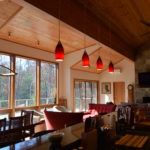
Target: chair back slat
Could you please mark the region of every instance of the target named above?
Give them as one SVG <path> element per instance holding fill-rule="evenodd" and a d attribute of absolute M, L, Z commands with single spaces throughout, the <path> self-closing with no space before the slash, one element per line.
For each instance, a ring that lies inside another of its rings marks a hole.
<path fill-rule="evenodd" d="M 0 119 L 0 131 L 4 131 L 6 128 L 6 118 L 2 119 Z"/>
<path fill-rule="evenodd" d="M 34 111 L 29 110 L 31 111 L 26 110 L 22 110 L 21 112 L 21 116 L 25 116 L 25 126 L 33 124 L 33 117 Z"/>
<path fill-rule="evenodd" d="M 18 117 L 10 117 L 9 120 L 9 129 L 20 128 L 24 126 L 25 116 L 20 116 Z"/>

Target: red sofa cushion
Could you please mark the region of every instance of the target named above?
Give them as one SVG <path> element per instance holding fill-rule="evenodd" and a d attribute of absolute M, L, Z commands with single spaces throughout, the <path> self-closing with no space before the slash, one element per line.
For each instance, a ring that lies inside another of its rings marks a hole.
<path fill-rule="evenodd" d="M 116 105 L 112 104 L 89 104 L 89 110 L 88 111 L 84 113 L 83 120 L 86 120 L 86 118 L 95 116 L 101 113 L 110 113 L 114 111 L 115 111 L 116 107 Z"/>
<path fill-rule="evenodd" d="M 99 113 L 110 113 L 114 111 L 115 111 L 116 105 L 112 104 L 89 104 L 89 110 L 95 110 Z"/>
<path fill-rule="evenodd" d="M 54 129 L 56 130 L 64 128 L 64 125 L 67 124 L 79 122 L 82 122 L 83 118 L 83 113 L 66 112 L 58 112 L 46 111 L 45 109 L 44 114 L 44 116 L 47 130 L 51 130 Z"/>

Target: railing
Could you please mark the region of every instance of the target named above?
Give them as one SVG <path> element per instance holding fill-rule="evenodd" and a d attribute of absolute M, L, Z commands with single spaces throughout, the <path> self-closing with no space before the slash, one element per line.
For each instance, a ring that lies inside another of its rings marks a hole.
<path fill-rule="evenodd" d="M 22 107 L 31 106 L 35 105 L 35 99 L 18 99 L 14 102 L 16 102 L 16 107 Z M 40 104 L 55 104 L 55 102 L 56 98 L 52 98 L 54 97 L 50 98 L 41 98 L 40 102 L 42 103 Z M 8 108 L 9 104 L 9 100 L 0 100 L 0 108 Z"/>
<path fill-rule="evenodd" d="M 0 108 L 8 108 L 9 104 L 9 101 L 7 100 L 0 100 Z"/>

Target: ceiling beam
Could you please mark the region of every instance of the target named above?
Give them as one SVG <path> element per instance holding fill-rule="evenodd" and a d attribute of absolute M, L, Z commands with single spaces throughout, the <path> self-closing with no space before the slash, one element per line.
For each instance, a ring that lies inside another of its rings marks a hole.
<path fill-rule="evenodd" d="M 24 7 L 19 7 L 6 21 L 0 26 L 0 30 L 1 29 L 11 21 L 22 9 Z"/>
<path fill-rule="evenodd" d="M 83 5 L 81 5 L 75 1 L 73 0 L 63 0 L 61 1 L 60 14 L 60 19 L 66 23 L 81 31 L 95 39 L 100 42 L 110 47 L 127 57 L 133 60 L 135 60 L 135 51 L 130 47 L 115 34 L 112 32 L 111 32 L 109 28 L 105 26 L 102 22 L 87 10 L 85 12 L 85 9 Z M 59 0 L 25 0 L 25 1 L 52 15 L 57 18 L 59 18 L 58 12 L 59 8 Z"/>

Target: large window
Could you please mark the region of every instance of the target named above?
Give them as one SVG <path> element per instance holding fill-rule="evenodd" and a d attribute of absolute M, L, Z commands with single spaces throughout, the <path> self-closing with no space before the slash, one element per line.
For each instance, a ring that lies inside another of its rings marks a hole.
<path fill-rule="evenodd" d="M 57 64 L 49 62 L 45 62 L 43 61 L 19 56 L 19 57 L 14 55 L 0 54 L 0 114 L 0 118 L 7 115 L 8 117 L 9 115 L 14 116 L 15 112 L 19 112 L 20 110 L 28 107 L 28 108 L 32 109 L 39 110 L 45 107 L 49 107 L 51 105 L 56 103 L 57 101 Z M 15 76 L 1 76 L 3 74 L 10 74 L 10 70 L 12 70 L 17 73 Z"/>
<path fill-rule="evenodd" d="M 94 81 L 77 81 L 79 80 L 75 81 L 75 85 L 74 89 L 75 93 L 75 111 L 86 111 L 88 108 L 89 103 L 97 103 L 98 99 L 98 92 L 97 94 L 98 88 L 98 82 Z"/>
<path fill-rule="evenodd" d="M 56 103 L 56 95 L 57 79 L 56 81 L 57 77 L 56 79 L 57 73 L 57 68 L 55 67 L 58 67 L 54 64 L 47 63 L 45 62 L 41 62 L 41 87 L 40 91 L 41 89 L 41 94 L 40 103 L 43 104 L 52 104 Z"/>
<path fill-rule="evenodd" d="M 31 106 L 35 105 L 36 97 L 36 61 L 31 60 L 22 58 L 16 58 L 16 73 L 17 71 L 16 80 L 16 85 L 15 83 L 16 89 L 16 103 L 15 101 L 16 107 L 20 107 Z"/>
<path fill-rule="evenodd" d="M 10 91 L 10 77 L 8 76 L 0 76 L 0 109 L 7 108 L 9 107 Z M 10 56 L 4 55 L 0 55 L 0 74 L 3 74 L 11 72 L 7 69 L 5 68 L 3 68 L 6 67 L 10 68 Z M 5 66 L 3 67 L 1 66 Z"/>

